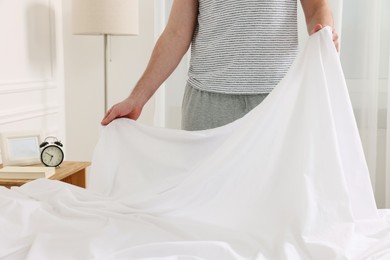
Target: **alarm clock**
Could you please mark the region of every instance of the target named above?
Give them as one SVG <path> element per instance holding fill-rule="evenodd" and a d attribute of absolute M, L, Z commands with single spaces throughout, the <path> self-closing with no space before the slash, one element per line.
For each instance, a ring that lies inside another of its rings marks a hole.
<path fill-rule="evenodd" d="M 42 148 L 41 153 L 41 161 L 45 166 L 52 167 L 58 167 L 62 163 L 64 158 L 64 154 L 62 148 L 63 146 L 61 142 L 55 137 L 50 136 L 45 138 L 44 142 L 40 143 L 40 148 Z M 53 141 L 49 143 L 48 139 L 53 139 Z"/>

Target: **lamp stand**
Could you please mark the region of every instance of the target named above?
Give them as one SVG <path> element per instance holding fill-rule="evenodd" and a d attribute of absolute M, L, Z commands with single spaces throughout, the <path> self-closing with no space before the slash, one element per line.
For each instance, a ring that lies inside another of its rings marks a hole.
<path fill-rule="evenodd" d="M 108 35 L 106 34 L 102 35 L 104 36 L 104 114 L 107 112 L 108 108 L 108 92 L 107 88 L 108 84 L 108 77 L 107 79 L 108 71 L 108 64 L 109 60 L 108 55 Z"/>

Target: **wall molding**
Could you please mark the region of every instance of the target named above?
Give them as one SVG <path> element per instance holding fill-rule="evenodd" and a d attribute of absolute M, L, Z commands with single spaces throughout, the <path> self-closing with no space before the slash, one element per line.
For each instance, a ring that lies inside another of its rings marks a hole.
<path fill-rule="evenodd" d="M 4 81 L 0 81 L 0 94 L 8 94 L 24 92 L 35 91 L 39 91 L 51 89 L 55 89 L 57 86 L 57 82 L 52 79 L 47 79 L 43 80 L 24 80 Z"/>
<path fill-rule="evenodd" d="M 58 114 L 60 111 L 60 106 L 58 105 L 53 105 L 49 106 L 29 107 L 28 107 L 1 113 L 0 116 L 0 125 L 5 124 L 13 123 L 14 122 L 26 120 L 39 117 L 43 117 L 54 114 Z"/>

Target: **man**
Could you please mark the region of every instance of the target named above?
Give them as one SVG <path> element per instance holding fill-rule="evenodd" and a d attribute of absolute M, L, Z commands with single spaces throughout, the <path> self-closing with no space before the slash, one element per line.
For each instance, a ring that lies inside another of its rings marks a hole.
<path fill-rule="evenodd" d="M 186 130 L 199 130 L 217 127 L 231 122 L 243 116 L 262 101 L 284 76 L 295 57 L 298 45 L 297 34 L 297 0 L 174 0 L 167 26 L 155 46 L 148 65 L 129 97 L 109 109 L 101 123 L 106 125 L 116 118 L 125 117 L 136 120 L 140 115 L 144 105 L 174 70 L 191 45 L 192 52 L 187 84 L 183 101 L 182 128 Z M 313 34 L 328 25 L 333 28 L 333 18 L 327 0 L 301 0 L 309 34 Z M 338 34 L 333 30 L 333 40 L 338 51 Z"/>

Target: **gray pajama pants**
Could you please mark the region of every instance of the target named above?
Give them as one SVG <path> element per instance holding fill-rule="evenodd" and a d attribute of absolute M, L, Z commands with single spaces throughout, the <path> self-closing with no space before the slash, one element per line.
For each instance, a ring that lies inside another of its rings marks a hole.
<path fill-rule="evenodd" d="M 225 125 L 242 117 L 265 99 L 269 93 L 260 94 L 242 95 L 228 94 L 208 92 L 194 88 L 187 84 L 185 90 L 182 106 L 182 121 L 181 123 L 182 129 L 191 131 L 209 129 Z"/>

